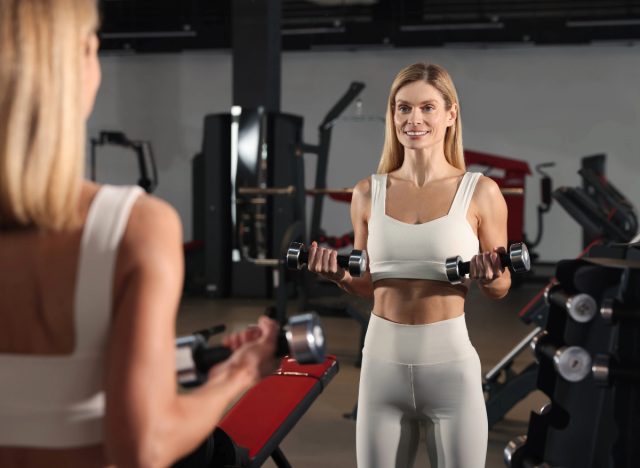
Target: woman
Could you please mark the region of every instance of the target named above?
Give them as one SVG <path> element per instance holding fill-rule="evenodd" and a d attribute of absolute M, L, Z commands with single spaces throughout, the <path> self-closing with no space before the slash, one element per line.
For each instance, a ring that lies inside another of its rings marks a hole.
<path fill-rule="evenodd" d="M 0 467 L 76 466 L 81 467 L 127 466 L 164 467 L 191 451 L 210 433 L 228 405 L 256 381 L 274 368 L 276 323 L 262 318 L 259 333 L 252 331 L 230 337 L 227 342 L 235 351 L 230 359 L 213 370 L 207 383 L 187 395 L 177 395 L 175 368 L 174 330 L 183 277 L 181 226 L 177 214 L 167 203 L 142 194 L 138 188 L 101 186 L 83 180 L 85 127 L 100 80 L 96 33 L 98 17 L 94 0 L 0 0 L 0 383 Z"/>
<path fill-rule="evenodd" d="M 356 249 L 369 250 L 370 273 L 357 279 L 336 265 L 337 252 L 311 244 L 308 268 L 335 282 L 347 292 L 375 299 L 363 352 L 356 435 L 358 467 L 363 468 L 411 467 L 416 453 L 420 423 L 427 427 L 427 447 L 432 467 L 471 468 L 485 466 L 488 427 L 481 385 L 479 357 L 469 340 L 464 317 L 464 304 L 470 282 L 453 286 L 447 282 L 444 264 L 446 258 L 458 255 L 472 264 L 470 276 L 489 297 L 497 299 L 506 295 L 510 286 L 510 273 L 501 267 L 497 254 L 507 243 L 507 208 L 499 188 L 491 179 L 464 171 L 459 101 L 451 78 L 442 67 L 432 64 L 416 63 L 400 71 L 392 84 L 387 109 L 385 142 L 377 174 L 360 181 L 354 189 L 351 210 Z"/>

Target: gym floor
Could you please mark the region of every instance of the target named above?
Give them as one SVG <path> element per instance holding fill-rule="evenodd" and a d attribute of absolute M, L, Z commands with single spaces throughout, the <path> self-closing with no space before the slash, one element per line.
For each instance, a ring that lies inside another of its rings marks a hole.
<path fill-rule="evenodd" d="M 355 422 L 342 416 L 353 409 L 357 396 L 359 370 L 356 366 L 360 330 L 357 322 L 349 318 L 333 317 L 321 317 L 326 336 L 328 352 L 337 356 L 340 364 L 339 372 L 280 445 L 293 467 L 302 468 L 355 467 Z M 483 374 L 489 370 L 534 327 L 523 323 L 518 317 L 518 312 L 544 285 L 537 282 L 523 284 L 511 290 L 508 296 L 500 301 L 493 301 L 483 296 L 477 288 L 472 287 L 467 299 L 466 320 L 471 340 L 478 352 L 482 363 Z M 216 324 L 223 323 L 231 330 L 240 329 L 255 321 L 269 303 L 263 300 L 238 299 L 216 300 L 184 298 L 178 318 L 177 331 L 179 335 Z M 489 432 L 486 468 L 504 467 L 503 450 L 508 441 L 519 435 L 526 434 L 530 412 L 539 410 L 547 400 L 544 394 L 536 390 L 516 406 Z M 520 370 L 534 359 L 527 348 L 515 361 L 514 370 Z M 423 436 L 415 467 L 429 467 Z M 356 305 L 365 313 L 369 313 L 367 304 L 359 301 Z M 262 466 L 275 467 L 274 463 L 270 460 Z"/>

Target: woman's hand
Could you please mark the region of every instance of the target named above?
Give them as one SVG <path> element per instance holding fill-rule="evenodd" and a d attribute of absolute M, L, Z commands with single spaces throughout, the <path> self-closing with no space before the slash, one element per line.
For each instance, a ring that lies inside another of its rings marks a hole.
<path fill-rule="evenodd" d="M 477 281 L 481 285 L 486 285 L 502 277 L 504 271 L 499 254 L 506 253 L 505 247 L 495 247 L 492 251 L 484 252 L 474 256 L 470 262 L 470 272 L 469 277 Z"/>
<path fill-rule="evenodd" d="M 308 262 L 308 270 L 316 273 L 322 277 L 337 283 L 341 281 L 345 276 L 346 270 L 338 265 L 337 260 L 337 251 L 333 249 L 330 249 L 318 246 L 317 242 L 313 241 L 309 249 Z"/>
<path fill-rule="evenodd" d="M 251 326 L 241 332 L 226 336 L 223 340 L 223 345 L 231 348 L 233 352 L 229 359 L 211 369 L 209 375 L 212 377 L 219 373 L 224 366 L 237 369 L 247 373 L 252 384 L 257 382 L 277 369 L 280 360 L 276 357 L 276 346 L 279 329 L 278 324 L 272 319 L 263 316 L 258 319 L 258 325 Z"/>

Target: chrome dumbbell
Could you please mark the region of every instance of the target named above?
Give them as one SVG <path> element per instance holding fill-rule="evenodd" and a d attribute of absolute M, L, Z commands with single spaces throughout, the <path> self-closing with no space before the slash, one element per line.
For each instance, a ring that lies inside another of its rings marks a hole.
<path fill-rule="evenodd" d="M 591 371 L 591 356 L 584 348 L 577 346 L 558 346 L 548 341 L 548 333 L 543 330 L 531 340 L 531 347 L 536 357 L 545 357 L 551 360 L 557 373 L 564 379 L 570 382 L 578 382 L 584 379 Z"/>
<path fill-rule="evenodd" d="M 511 272 L 518 273 L 524 272 L 530 270 L 530 258 L 528 249 L 524 243 L 515 243 L 509 246 L 508 253 L 500 253 L 499 256 L 501 263 L 504 268 L 510 268 Z M 463 262 L 459 255 L 454 257 L 450 257 L 445 260 L 445 267 L 447 278 L 451 284 L 460 284 L 465 276 L 470 273 L 470 262 Z"/>
<path fill-rule="evenodd" d="M 290 317 L 287 325 L 280 330 L 277 343 L 276 355 L 281 357 L 288 355 L 301 364 L 311 364 L 323 362 L 325 358 L 325 345 L 324 332 L 316 313 L 310 312 Z M 176 339 L 176 369 L 179 383 L 185 387 L 198 385 L 205 381 L 207 373 L 211 367 L 227 359 L 233 353 L 228 347 L 220 346 L 208 347 L 207 338 L 199 332 Z"/>
<path fill-rule="evenodd" d="M 537 463 L 528 458 L 525 453 L 525 449 L 527 437 L 523 435 L 509 441 L 503 452 L 503 459 L 506 467 L 520 468 L 524 466 L 532 468 L 551 468 L 551 466 L 545 462 Z"/>
<path fill-rule="evenodd" d="M 586 323 L 590 321 L 597 315 L 598 311 L 596 300 L 590 295 L 585 293 L 569 294 L 563 289 L 561 285 L 556 284 L 546 290 L 544 296 L 548 305 L 554 304 L 564 309 L 573 320 L 580 323 Z"/>
<path fill-rule="evenodd" d="M 337 255 L 337 262 L 339 266 L 347 270 L 352 277 L 361 277 L 367 271 L 368 263 L 368 259 L 366 251 L 362 250 L 353 250 L 349 255 Z M 309 253 L 304 244 L 297 242 L 292 242 L 286 254 L 286 263 L 288 268 L 300 270 L 308 263 L 308 257 Z"/>

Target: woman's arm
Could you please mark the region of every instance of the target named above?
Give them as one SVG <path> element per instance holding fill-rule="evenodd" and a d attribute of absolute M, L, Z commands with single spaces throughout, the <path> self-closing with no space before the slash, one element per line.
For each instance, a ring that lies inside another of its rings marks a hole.
<path fill-rule="evenodd" d="M 473 199 L 476 215 L 481 254 L 475 255 L 471 261 L 471 268 L 470 277 L 476 279 L 481 291 L 491 298 L 498 299 L 506 296 L 511 284 L 509 268 L 502 268 L 499 258 L 498 253 L 504 251 L 507 244 L 507 206 L 499 187 L 493 180 L 487 177 L 481 176 L 476 187 Z"/>
<path fill-rule="evenodd" d="M 313 242 L 309 250 L 308 270 L 317 273 L 321 276 L 334 282 L 342 289 L 351 294 L 369 298 L 373 297 L 373 286 L 369 269 L 360 277 L 352 277 L 347 270 L 338 266 L 337 261 L 337 250 L 318 247 L 317 243 Z M 370 211 L 371 197 L 371 183 L 369 178 L 360 181 L 354 188 L 351 205 L 351 216 L 354 233 L 354 249 L 367 251 L 368 225 L 368 216 Z"/>
<path fill-rule="evenodd" d="M 107 358 L 106 385 L 107 406 L 105 443 L 110 461 L 120 466 L 145 467 L 167 466 L 194 449 L 212 431 L 231 402 L 260 378 L 273 359 L 275 347 L 275 324 L 266 325 L 264 334 L 251 346 L 242 347 L 226 362 L 216 367 L 205 384 L 189 394 L 178 395 L 175 367 L 175 321 L 183 284 L 183 262 L 181 224 L 177 213 L 167 204 L 151 197 L 144 196 L 134 205 L 118 256 L 114 289 L 114 315 Z"/>

